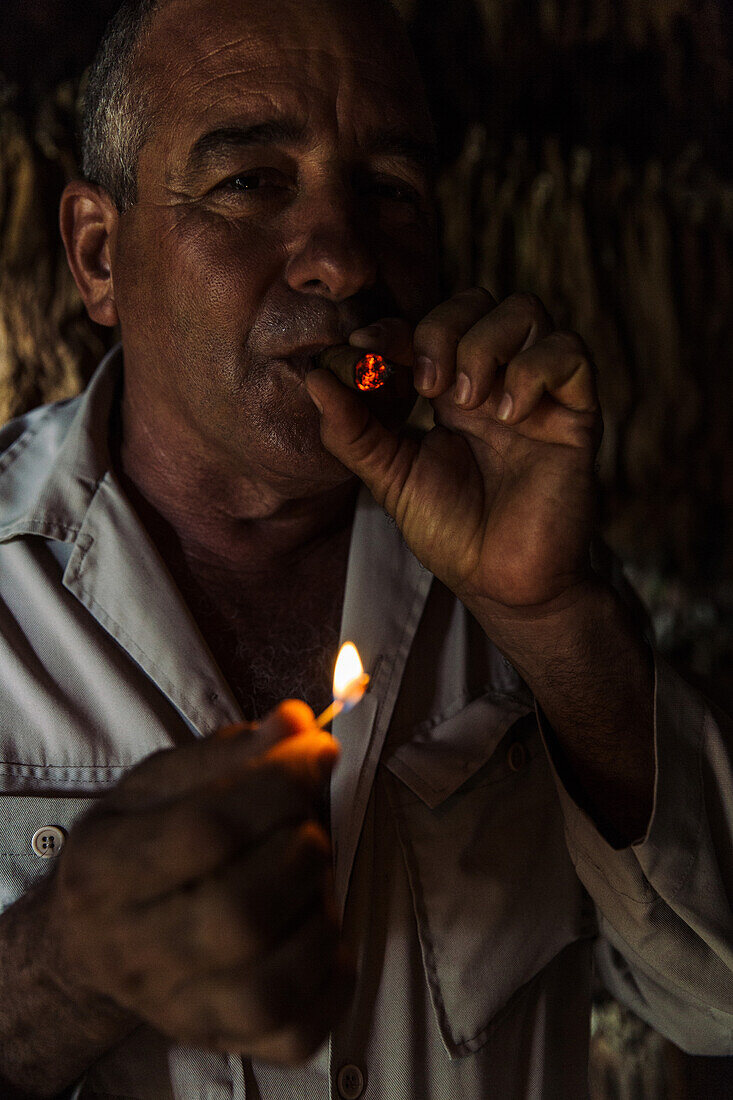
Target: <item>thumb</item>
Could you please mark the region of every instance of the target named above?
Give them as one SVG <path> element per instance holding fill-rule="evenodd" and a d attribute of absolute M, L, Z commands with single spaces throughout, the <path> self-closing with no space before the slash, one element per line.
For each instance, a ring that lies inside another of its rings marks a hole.
<path fill-rule="evenodd" d="M 282 763 L 308 783 L 320 783 L 328 777 L 339 755 L 339 744 L 330 734 L 316 726 L 312 709 L 303 701 L 298 699 L 289 699 L 282 702 L 267 715 L 259 725 L 244 723 L 223 728 L 217 731 L 217 737 L 240 738 L 247 758 L 265 756 L 268 760 Z"/>
<path fill-rule="evenodd" d="M 364 398 L 347 388 L 328 369 L 315 369 L 306 374 L 305 385 L 320 415 L 321 440 L 325 448 L 363 481 L 379 505 L 394 517 L 398 500 L 403 489 L 419 446 L 413 439 L 398 436 L 383 425 L 370 410 Z"/>
<path fill-rule="evenodd" d="M 298 734 L 314 724 L 313 710 L 303 701 L 298 699 L 289 699 L 282 702 L 265 716 L 261 722 L 239 722 L 217 729 L 214 736 L 220 740 L 230 740 L 236 738 L 249 755 L 259 755 L 284 738 Z"/>
<path fill-rule="evenodd" d="M 227 786 L 237 781 L 241 771 L 263 756 L 284 763 L 310 787 L 328 778 L 339 753 L 338 743 L 327 733 L 315 726 L 313 712 L 302 700 L 286 700 L 268 714 L 261 724 L 242 722 L 219 729 L 212 736 L 198 739 L 192 743 L 157 751 L 136 765 L 105 798 L 107 809 L 144 810 L 197 790 L 209 783 Z"/>

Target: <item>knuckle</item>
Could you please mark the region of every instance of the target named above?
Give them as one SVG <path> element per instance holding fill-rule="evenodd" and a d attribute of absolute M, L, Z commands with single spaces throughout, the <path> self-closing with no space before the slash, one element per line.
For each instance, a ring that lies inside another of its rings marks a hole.
<path fill-rule="evenodd" d="M 460 298 L 468 295 L 481 298 L 492 301 L 494 300 L 493 295 L 485 288 L 481 286 L 473 286 L 460 291 L 455 294 L 453 298 Z"/>
<path fill-rule="evenodd" d="M 561 330 L 553 333 L 553 339 L 558 346 L 569 354 L 586 361 L 590 364 L 590 352 L 584 340 L 578 333 L 568 330 Z"/>
<path fill-rule="evenodd" d="M 450 338 L 451 334 L 447 327 L 446 322 L 435 317 L 429 316 L 419 322 L 415 328 L 414 339 L 414 344 L 419 347 L 432 348 L 434 345 L 444 343 Z"/>
<path fill-rule="evenodd" d="M 305 1062 L 318 1050 L 328 1031 L 328 1025 L 320 1021 L 320 1023 L 307 1025 L 291 1030 L 282 1038 L 282 1046 L 283 1060 L 288 1063 L 295 1064 Z"/>
<path fill-rule="evenodd" d="M 492 361 L 496 362 L 496 357 L 492 352 L 485 333 L 475 327 L 468 330 L 461 338 L 458 344 L 456 354 L 458 367 L 466 368 L 471 372 L 484 367 Z"/>
<path fill-rule="evenodd" d="M 536 319 L 546 318 L 546 311 L 543 302 L 534 292 L 522 291 L 511 295 L 508 301 L 515 307 L 524 314 L 528 314 Z"/>
<path fill-rule="evenodd" d="M 507 374 L 506 381 L 513 386 L 521 387 L 532 384 L 535 380 L 541 378 L 538 366 L 534 363 L 528 362 L 520 358 L 510 363 L 507 369 Z"/>
<path fill-rule="evenodd" d="M 327 833 L 317 821 L 309 820 L 296 827 L 293 849 L 294 858 L 308 865 L 314 865 L 319 868 L 330 864 L 331 854 L 331 845 Z"/>
<path fill-rule="evenodd" d="M 585 374 L 589 378 L 593 378 L 595 374 L 595 366 L 589 355 L 583 351 L 579 350 L 574 352 L 572 357 L 574 367 L 573 374 Z"/>

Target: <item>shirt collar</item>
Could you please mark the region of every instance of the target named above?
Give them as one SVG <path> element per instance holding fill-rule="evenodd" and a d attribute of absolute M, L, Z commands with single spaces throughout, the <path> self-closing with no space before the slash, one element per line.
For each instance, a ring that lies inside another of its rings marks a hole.
<path fill-rule="evenodd" d="M 110 468 L 109 423 L 115 391 L 122 369 L 122 347 L 118 344 L 104 357 L 83 394 L 79 397 L 36 410 L 25 418 L 25 427 L 0 458 L 0 542 L 21 535 L 33 534 L 66 542 L 75 540 L 98 485 Z"/>

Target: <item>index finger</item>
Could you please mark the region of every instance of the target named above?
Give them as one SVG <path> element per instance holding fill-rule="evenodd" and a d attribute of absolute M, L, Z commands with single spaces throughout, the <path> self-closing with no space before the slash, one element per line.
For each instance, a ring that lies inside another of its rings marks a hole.
<path fill-rule="evenodd" d="M 498 303 L 484 287 L 475 287 L 459 293 L 434 308 L 420 321 L 415 330 L 413 342 L 416 363 L 415 382 L 416 389 L 426 397 L 433 398 L 440 396 L 455 382 L 455 365 L 457 348 L 466 333 L 483 317 L 491 312 Z"/>
<path fill-rule="evenodd" d="M 316 728 L 312 710 L 302 700 L 285 700 L 260 723 L 242 722 L 225 727 L 206 738 L 200 738 L 189 744 L 160 750 L 138 763 L 104 799 L 105 805 L 114 810 L 140 810 L 165 803 L 209 784 L 219 783 L 224 787 L 238 779 L 257 758 L 269 753 L 278 745 L 309 731 L 313 734 L 306 742 L 300 742 L 296 751 L 282 755 L 293 771 L 300 774 L 302 781 L 312 783 L 321 778 L 338 755 L 338 744 L 330 735 Z"/>
<path fill-rule="evenodd" d="M 465 409 L 474 409 L 483 404 L 492 390 L 497 371 L 524 350 L 529 348 L 551 332 L 552 321 L 541 301 L 534 294 L 511 294 L 467 331 L 459 343 L 455 354 L 457 383 L 454 400 Z"/>

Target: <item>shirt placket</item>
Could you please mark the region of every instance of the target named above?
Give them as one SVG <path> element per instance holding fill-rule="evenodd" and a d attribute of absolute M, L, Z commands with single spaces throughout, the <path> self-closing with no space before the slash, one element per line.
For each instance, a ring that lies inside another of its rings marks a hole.
<path fill-rule="evenodd" d="M 350 878 L 379 761 L 413 641 L 433 578 L 409 551 L 396 527 L 370 497 L 366 489 L 362 489 L 353 529 L 347 574 L 340 641 L 351 640 L 357 645 L 366 671 L 372 673 L 370 688 L 362 702 L 351 711 L 336 718 L 332 731 L 340 744 L 341 756 L 331 780 L 331 821 L 337 906 L 342 920 L 347 901 Z M 329 1045 L 329 1100 L 355 1100 L 363 1094 L 368 1077 L 368 1067 L 354 1063 L 347 1050 L 337 1050 L 332 1035 Z"/>

